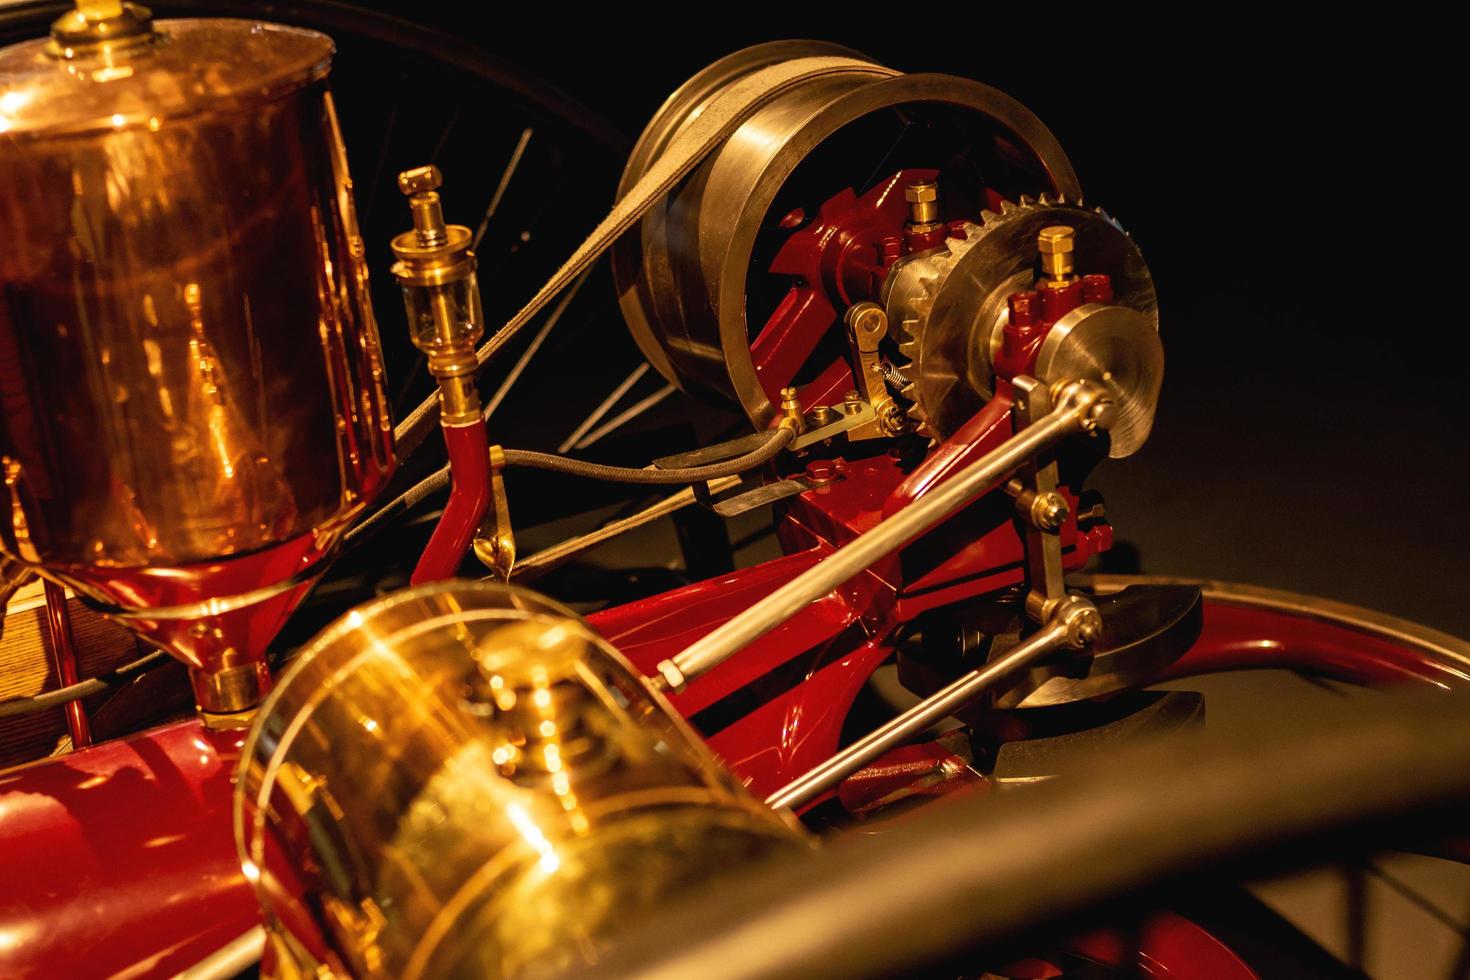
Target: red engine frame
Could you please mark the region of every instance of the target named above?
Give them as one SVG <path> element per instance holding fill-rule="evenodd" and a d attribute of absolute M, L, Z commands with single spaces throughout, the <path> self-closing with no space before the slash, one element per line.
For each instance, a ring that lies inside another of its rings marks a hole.
<path fill-rule="evenodd" d="M 0 774 L 0 974 L 39 977 L 64 962 L 77 974 L 135 976 L 170 973 L 200 959 L 260 921 L 258 909 L 231 840 L 231 777 L 240 740 L 188 720 Z M 872 673 L 892 652 L 895 629 L 926 611 L 1023 583 L 1025 550 L 1006 495 L 995 489 L 919 540 L 803 610 L 750 647 L 693 682 L 672 700 L 758 796 L 768 794 L 834 753 L 855 698 Z M 777 528 L 786 556 L 591 616 L 591 623 L 646 673 L 690 644 L 1011 436 L 1011 386 L 1002 379 L 995 397 L 972 420 L 911 469 L 888 453 L 832 461 L 837 478 L 792 499 Z M 782 250 L 772 270 L 799 278 L 752 347 L 760 378 L 771 394 L 790 383 L 836 318 L 836 304 L 869 296 L 901 250 L 935 243 L 903 241 L 902 181 L 931 172 L 907 172 L 861 198 L 844 191 Z M 1466 669 L 1409 639 L 1344 616 L 1329 617 L 1227 596 L 1207 599 L 1202 637 L 1171 674 L 1287 666 L 1362 684 L 1420 681 L 1448 687 L 1470 682 Z M 483 509 L 486 467 L 482 458 L 472 472 L 456 468 L 453 499 L 414 580 L 439 577 L 456 568 Z M 1077 527 L 1077 488 L 1062 487 L 1072 507 L 1060 534 L 1066 569 L 1073 572 L 1112 543 L 1107 523 Z M 804 404 L 829 403 L 852 384 L 848 366 L 837 361 L 801 393 Z M 1152 941 L 1162 949 L 1199 951 L 1198 928 L 1161 919 Z M 1029 334 L 1005 368 L 1011 375 L 1025 370 L 1039 340 Z M 1077 943 L 1101 958 L 1109 940 L 1095 936 Z M 1217 952 L 1195 958 L 1199 970 L 1222 961 Z M 1182 963 L 1171 976 L 1209 975 Z"/>

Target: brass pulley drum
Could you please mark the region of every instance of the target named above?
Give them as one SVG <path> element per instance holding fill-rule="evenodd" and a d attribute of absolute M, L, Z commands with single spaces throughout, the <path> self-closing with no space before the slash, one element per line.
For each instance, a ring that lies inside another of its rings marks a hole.
<path fill-rule="evenodd" d="M 623 312 L 645 356 L 665 377 L 689 390 L 734 401 L 761 427 L 775 415 L 773 400 L 752 362 L 748 348 L 769 310 L 756 296 L 754 259 L 766 258 L 789 199 L 815 179 L 815 198 L 804 202 L 808 211 L 842 186 L 858 186 L 877 176 L 874 169 L 899 170 L 905 152 L 921 155 L 929 166 L 939 153 L 965 167 L 985 166 L 988 177 L 1011 194 L 1047 192 L 1081 196 L 1077 178 L 1058 142 L 1030 111 L 1010 97 L 984 84 L 947 75 L 898 73 L 850 50 L 817 41 L 762 44 L 722 59 L 688 81 L 665 104 L 641 135 L 624 173 L 620 194 L 636 181 L 710 101 L 762 67 L 803 58 L 846 57 L 851 68 L 784 91 L 763 105 L 613 251 L 613 268 Z"/>
<path fill-rule="evenodd" d="M 347 166 L 327 85 L 333 43 L 316 32 L 242 20 L 152 20 L 141 6 L 97 0 L 59 19 L 50 37 L 0 50 L 0 341 L 0 452 L 6 492 L 0 551 L 76 589 L 192 664 L 201 705 L 232 711 L 257 701 L 263 685 L 262 650 L 346 526 L 385 481 L 392 467 L 391 421 Z"/>
<path fill-rule="evenodd" d="M 269 696 L 245 745 L 236 791 L 236 834 L 242 860 L 263 904 L 280 974 L 313 976 L 324 965 L 336 974 L 414 978 L 544 976 L 593 961 L 612 939 L 647 920 L 648 913 L 721 874 L 808 847 L 795 825 L 749 796 L 676 713 L 613 648 L 566 608 L 518 588 L 457 580 L 403 591 L 348 612 L 310 644 Z"/>
<path fill-rule="evenodd" d="M 688 152 L 680 136 L 717 100 L 770 66 L 828 57 L 846 64 L 769 97 L 613 250 L 613 270 L 625 318 L 646 357 L 668 380 L 689 391 L 733 402 L 760 428 L 773 421 L 782 388 L 810 383 L 844 354 L 838 286 L 809 283 L 833 296 L 832 328 L 825 340 L 788 337 L 779 368 L 751 353 L 784 300 L 791 277 L 775 274 L 771 263 L 793 231 L 826 217 L 825 208 L 844 187 L 861 195 L 891 175 L 921 168 L 936 176 L 944 202 L 931 204 L 933 229 L 963 226 L 964 233 L 915 250 L 889 267 L 887 280 L 868 297 L 890 306 L 884 351 L 910 419 L 932 438 L 948 436 L 993 394 L 992 360 L 1006 320 L 1006 296 L 1029 285 L 1037 263 L 1036 232 L 1050 224 L 1074 227 L 1082 270 L 1115 279 L 1114 313 L 1059 332 L 1043 358 L 1050 372 L 1101 381 L 1123 405 L 1124 426 L 1114 434 L 1116 456 L 1130 453 L 1148 433 L 1162 371 L 1153 285 L 1137 249 L 1115 220 L 1083 204 L 1076 175 L 1054 137 L 1036 117 L 1012 98 L 983 84 L 946 75 L 902 74 L 842 47 L 805 41 L 756 45 L 711 65 L 680 88 L 650 121 L 634 150 L 619 189 L 624 194 L 662 157 Z"/>

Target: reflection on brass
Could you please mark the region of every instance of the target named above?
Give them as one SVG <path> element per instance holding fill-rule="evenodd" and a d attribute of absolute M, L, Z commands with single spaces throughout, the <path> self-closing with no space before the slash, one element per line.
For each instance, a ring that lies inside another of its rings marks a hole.
<path fill-rule="evenodd" d="M 152 31 L 151 11 L 140 5 L 112 0 L 77 0 L 76 7 L 54 22 L 51 29 L 51 43 L 46 50 L 53 56 L 66 59 L 82 59 L 100 55 L 116 56 L 128 48 L 151 43 L 159 36 Z"/>
<path fill-rule="evenodd" d="M 440 387 L 441 423 L 455 427 L 480 423 L 480 402 L 474 379 L 478 366 L 475 346 L 484 330 L 470 229 L 462 225 L 445 225 L 438 188 L 442 185 L 442 174 L 431 164 L 399 173 L 398 185 L 408 197 L 414 228 L 395 237 L 391 246 L 398 260 L 391 269 L 401 284 L 412 340 L 427 356 L 427 365 Z"/>
<path fill-rule="evenodd" d="M 904 196 L 909 208 L 909 217 L 907 223 L 907 230 L 916 234 L 927 234 L 938 230 L 941 225 L 937 184 L 933 179 L 910 182 L 905 188 Z"/>
<path fill-rule="evenodd" d="M 679 717 L 609 645 L 569 611 L 531 593 L 499 584 L 451 581 L 404 591 L 351 611 L 312 642 L 267 700 L 247 741 L 236 791 L 236 832 L 243 865 L 261 897 L 281 974 L 416 977 L 533 977 L 593 962 L 610 941 L 688 889 L 756 860 L 807 846 L 799 831 L 753 799 L 723 770 Z"/>
<path fill-rule="evenodd" d="M 346 164 L 326 83 L 332 42 L 316 32 L 226 19 L 149 21 L 146 9 L 109 0 L 91 0 L 58 22 L 52 38 L 0 49 L 0 225 L 7 233 L 0 264 L 0 437 L 6 496 L 0 520 L 0 552 L 47 571 L 97 602 L 130 609 L 186 605 L 244 593 L 307 573 L 386 479 L 392 464 L 390 411 Z M 158 639 L 193 663 L 227 660 L 226 651 L 182 649 L 174 636 Z"/>
<path fill-rule="evenodd" d="M 503 473 L 505 466 L 505 453 L 500 445 L 490 447 L 490 463 L 492 503 L 473 540 L 473 549 L 478 559 L 502 582 L 508 582 L 515 567 L 516 559 L 516 543 L 510 517 Z"/>
<path fill-rule="evenodd" d="M 191 669 L 190 678 L 197 705 L 208 721 L 211 715 L 231 716 L 249 711 L 259 704 L 270 687 L 271 681 L 267 665 L 254 660 L 210 670 Z M 215 727 L 244 727 L 238 724 L 239 719 L 219 719 Z"/>
<path fill-rule="evenodd" d="M 1074 281 L 1075 251 L 1075 231 L 1071 226 L 1046 226 L 1039 231 L 1037 241 L 1042 271 L 1045 277 L 1041 284 L 1053 288 L 1062 288 Z"/>

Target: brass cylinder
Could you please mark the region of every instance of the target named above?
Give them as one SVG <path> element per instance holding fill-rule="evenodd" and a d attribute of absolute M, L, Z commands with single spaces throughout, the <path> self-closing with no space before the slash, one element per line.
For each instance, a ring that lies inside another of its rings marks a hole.
<path fill-rule="evenodd" d="M 236 790 L 236 834 L 245 873 L 256 885 L 285 973 L 323 968 L 355 976 L 432 977 L 532 977 L 581 966 L 663 904 L 745 863 L 807 847 L 800 831 L 744 792 L 671 708 L 617 652 L 567 609 L 521 589 L 483 582 L 449 581 L 400 592 L 347 613 L 312 642 L 268 697 L 246 742 Z"/>
<path fill-rule="evenodd" d="M 183 605 L 219 594 L 238 594 L 300 573 L 331 544 L 387 477 L 392 467 L 391 421 L 347 168 L 326 79 L 333 44 L 314 32 L 234 19 L 147 21 L 146 10 L 127 4 L 139 42 L 121 50 L 82 43 L 89 21 L 83 11 L 59 20 L 54 37 L 0 50 L 0 394 L 0 452 L 6 472 L 6 515 L 0 522 L 0 549 L 111 606 Z M 221 560 L 285 545 L 291 554 L 272 571 L 175 589 L 178 582 L 217 575 Z"/>

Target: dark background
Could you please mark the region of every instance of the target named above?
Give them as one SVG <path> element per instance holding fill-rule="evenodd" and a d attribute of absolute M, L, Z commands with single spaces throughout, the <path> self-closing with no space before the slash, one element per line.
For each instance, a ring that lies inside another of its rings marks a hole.
<path fill-rule="evenodd" d="M 451 27 L 549 80 L 629 133 L 636 133 L 666 95 L 710 60 L 752 42 L 788 37 L 816 37 L 847 44 L 903 70 L 949 72 L 980 79 L 1020 99 L 1052 129 L 1071 158 L 1088 197 L 1119 218 L 1139 242 L 1158 283 L 1168 368 L 1155 434 L 1138 456 L 1105 465 L 1096 476 L 1122 539 L 1138 548 L 1144 570 L 1245 581 L 1343 599 L 1470 636 L 1465 505 L 1470 503 L 1464 332 L 1470 328 L 1461 306 L 1458 150 L 1452 153 L 1446 53 L 1402 11 L 1378 11 L 1374 20 L 1286 23 L 1278 12 L 1179 6 L 1174 17 L 1129 18 L 1122 14 L 1050 26 L 1039 7 L 918 5 L 856 16 L 853 8 L 794 5 L 784 8 L 687 8 L 681 13 L 630 8 L 618 18 L 603 10 L 564 29 L 546 21 L 523 31 L 455 9 L 419 10 L 418 19 Z"/>

